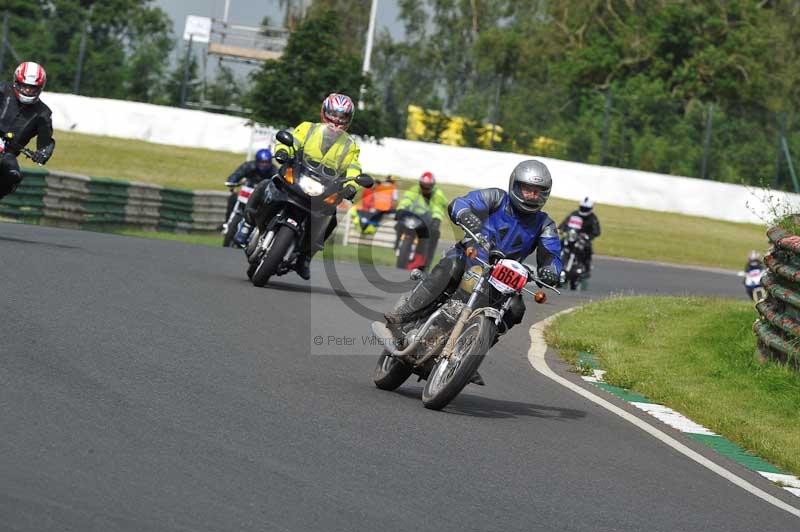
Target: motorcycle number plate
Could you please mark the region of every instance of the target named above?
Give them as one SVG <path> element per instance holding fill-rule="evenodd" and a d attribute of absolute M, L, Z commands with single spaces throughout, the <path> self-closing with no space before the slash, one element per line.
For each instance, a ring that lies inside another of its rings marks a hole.
<path fill-rule="evenodd" d="M 568 228 L 573 229 L 580 231 L 583 227 L 583 218 L 576 215 L 572 215 L 569 219 L 567 224 Z"/>
<path fill-rule="evenodd" d="M 492 286 L 502 293 L 521 292 L 528 280 L 528 274 L 526 268 L 518 262 L 510 259 L 503 259 L 496 264 L 493 269 L 489 281 Z"/>
<path fill-rule="evenodd" d="M 239 191 L 238 196 L 238 201 L 246 204 L 253 191 L 253 187 L 242 186 Z"/>

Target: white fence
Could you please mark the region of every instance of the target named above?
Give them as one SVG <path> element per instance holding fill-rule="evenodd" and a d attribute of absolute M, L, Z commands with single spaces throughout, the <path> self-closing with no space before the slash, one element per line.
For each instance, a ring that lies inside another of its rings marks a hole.
<path fill-rule="evenodd" d="M 796 212 L 800 209 L 800 195 L 775 192 L 765 203 L 763 191 L 744 186 L 544 158 L 540 158 L 549 166 L 554 178 L 553 196 L 575 200 L 590 196 L 599 203 L 692 215 L 737 222 L 761 223 L 771 218 L 774 207 Z M 245 119 L 205 112 L 130 102 L 52 93 L 46 93 L 42 98 L 53 110 L 54 126 L 59 129 L 91 134 L 143 140 L 157 143 L 245 153 L 251 144 L 252 128 Z M 440 182 L 466 185 L 473 188 L 496 187 L 505 188 L 509 174 L 517 163 L 532 156 L 387 138 L 379 144 L 365 141 L 361 145 L 361 160 L 365 171 L 377 174 L 391 174 L 403 177 L 415 177 L 427 170 L 432 171 Z"/>

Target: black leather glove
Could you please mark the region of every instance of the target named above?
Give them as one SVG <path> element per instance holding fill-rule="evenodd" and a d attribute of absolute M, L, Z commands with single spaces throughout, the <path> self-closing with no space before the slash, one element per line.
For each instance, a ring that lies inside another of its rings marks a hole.
<path fill-rule="evenodd" d="M 352 185 L 348 185 L 344 187 L 342 197 L 347 200 L 351 200 L 356 196 L 357 192 L 357 190 Z"/>
<path fill-rule="evenodd" d="M 538 280 L 548 285 L 552 286 L 556 286 L 559 280 L 557 274 L 551 268 L 547 267 L 543 267 L 538 269 Z"/>
<path fill-rule="evenodd" d="M 471 211 L 469 210 L 463 210 L 457 217 L 457 222 L 463 225 L 475 234 L 479 233 L 481 229 L 483 224 L 480 218 Z"/>

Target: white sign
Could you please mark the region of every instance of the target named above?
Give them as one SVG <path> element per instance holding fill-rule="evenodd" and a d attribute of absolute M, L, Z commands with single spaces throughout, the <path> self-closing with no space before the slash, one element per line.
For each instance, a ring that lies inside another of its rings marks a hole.
<path fill-rule="evenodd" d="M 257 125 L 254 125 L 252 131 L 251 138 L 247 153 L 247 159 L 250 160 L 254 159 L 256 151 L 266 148 L 274 149 L 274 138 L 276 131 L 274 128 Z"/>
<path fill-rule="evenodd" d="M 187 15 L 183 38 L 185 40 L 190 40 L 190 37 L 194 42 L 201 43 L 209 43 L 210 39 L 212 20 L 211 18 L 191 15 Z"/>

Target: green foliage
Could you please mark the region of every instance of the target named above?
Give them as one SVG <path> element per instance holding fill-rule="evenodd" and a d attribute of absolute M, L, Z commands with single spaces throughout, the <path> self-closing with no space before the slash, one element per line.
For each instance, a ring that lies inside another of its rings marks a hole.
<path fill-rule="evenodd" d="M 800 101 L 800 7 L 797 3 L 697 0 L 656 0 L 651 2 L 578 0 L 516 2 L 512 0 L 403 0 L 399 3 L 408 41 L 397 44 L 385 35 L 378 40 L 376 74 L 390 116 L 401 116 L 409 104 L 488 122 L 496 115 L 504 133 L 498 149 L 553 155 L 533 145 L 539 136 L 558 140 L 557 155 L 580 161 L 668 173 L 700 176 L 706 118 L 713 104 L 712 138 L 709 151 L 708 176 L 717 180 L 758 184 L 774 180 L 778 113 L 796 110 Z M 606 94 L 611 92 L 606 151 L 602 153 Z M 790 115 L 789 140 L 800 137 Z M 500 105 L 495 109 L 494 92 L 501 85 Z M 784 164 L 780 177 L 785 184 L 789 178 Z"/>
<path fill-rule="evenodd" d="M 375 102 L 375 95 L 371 89 L 369 79 L 362 76 L 359 58 L 339 44 L 342 31 L 341 17 L 333 10 L 324 10 L 311 16 L 299 25 L 290 35 L 287 46 L 281 58 L 267 62 L 253 75 L 253 87 L 246 100 L 253 113 L 255 120 L 285 127 L 292 127 L 303 121 L 314 121 L 319 119 L 320 106 L 327 95 L 333 92 L 346 94 L 357 102 L 361 85 L 368 87 L 365 97 L 366 106 L 365 110 L 357 110 L 350 131 L 356 135 L 383 136 L 386 129 L 382 112 Z"/>
<path fill-rule="evenodd" d="M 239 101 L 242 95 L 241 87 L 242 83 L 237 80 L 234 75 L 232 69 L 220 63 L 217 68 L 215 79 L 207 88 L 206 93 L 206 99 L 212 104 L 225 107 L 231 106 Z"/>
<path fill-rule="evenodd" d="M 80 93 L 85 95 L 151 101 L 156 98 L 172 45 L 172 21 L 160 8 L 152 6 L 154 0 L 108 0 L 101 2 L 90 2 L 74 0 L 10 0 L 10 5 L 5 7 L 10 15 L 9 24 L 9 39 L 22 60 L 31 60 L 41 63 L 48 73 L 48 90 L 69 92 L 73 90 L 82 35 L 86 28 L 86 52 L 81 77 Z M 16 65 L 7 53 L 2 77 L 7 80 Z"/>
<path fill-rule="evenodd" d="M 163 97 L 155 103 L 159 103 L 176 106 L 181 104 L 181 94 L 184 78 L 187 78 L 185 101 L 198 101 L 202 83 L 198 76 L 199 66 L 197 58 L 192 52 L 188 57 L 183 52 L 181 57 L 174 69 L 170 71 L 164 85 Z M 188 61 L 188 74 L 186 71 Z"/>

